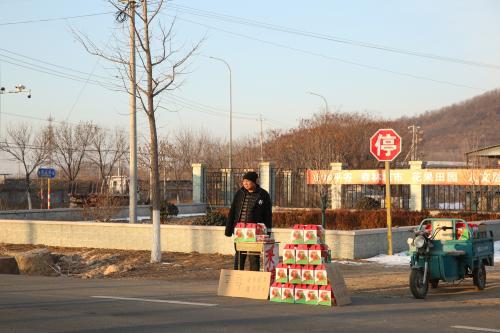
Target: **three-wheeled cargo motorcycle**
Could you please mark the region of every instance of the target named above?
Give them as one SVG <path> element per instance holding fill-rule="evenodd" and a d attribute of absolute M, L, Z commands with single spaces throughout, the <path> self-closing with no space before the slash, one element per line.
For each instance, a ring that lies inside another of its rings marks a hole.
<path fill-rule="evenodd" d="M 486 271 L 485 266 L 494 266 L 494 247 L 493 232 L 485 225 L 474 223 L 468 223 L 462 219 L 448 219 L 428 218 L 423 220 L 415 231 L 414 237 L 408 239 L 411 256 L 411 271 L 409 280 L 410 290 L 415 298 L 422 299 L 427 296 L 429 283 L 433 288 L 437 288 L 440 281 L 450 282 L 462 280 L 472 276 L 474 285 L 480 290 L 484 289 L 486 284 Z"/>

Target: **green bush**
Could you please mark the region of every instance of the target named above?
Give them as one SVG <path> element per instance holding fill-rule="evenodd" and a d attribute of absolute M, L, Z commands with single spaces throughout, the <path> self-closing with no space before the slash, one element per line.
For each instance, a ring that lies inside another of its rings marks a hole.
<path fill-rule="evenodd" d="M 326 225 L 327 229 L 336 230 L 353 230 L 379 228 L 386 228 L 386 211 L 381 209 L 377 210 L 356 210 L 336 209 L 336 210 L 326 210 Z M 485 214 L 469 213 L 442 212 L 435 216 L 431 216 L 429 212 L 425 211 L 420 212 L 412 211 L 407 211 L 394 209 L 391 213 L 393 227 L 412 226 L 418 225 L 422 219 L 429 217 L 439 217 L 460 218 L 470 221 L 497 219 L 500 217 L 498 213 Z M 290 209 L 288 210 L 273 211 L 273 228 L 291 228 L 296 224 L 321 224 L 321 209 Z M 196 225 L 225 226 L 229 208 L 220 208 L 208 212 L 205 216 L 197 218 L 192 224 Z"/>
<path fill-rule="evenodd" d="M 227 216 L 227 212 L 224 210 L 215 210 L 211 211 L 209 211 L 206 215 L 197 219 L 194 224 L 198 225 L 219 226 L 225 226 L 226 224 Z"/>
<path fill-rule="evenodd" d="M 179 211 L 178 207 L 174 204 L 169 202 L 163 202 L 160 208 L 160 217 L 161 221 L 166 221 L 168 217 L 173 216 L 177 216 L 179 212 Z"/>
<path fill-rule="evenodd" d="M 370 197 L 363 197 L 357 201 L 355 205 L 355 209 L 360 210 L 373 210 L 380 209 L 381 207 L 381 203 L 375 199 Z"/>

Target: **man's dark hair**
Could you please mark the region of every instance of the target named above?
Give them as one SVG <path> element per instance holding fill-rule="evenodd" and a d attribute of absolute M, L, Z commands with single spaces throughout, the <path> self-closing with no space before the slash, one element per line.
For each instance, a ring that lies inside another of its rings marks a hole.
<path fill-rule="evenodd" d="M 254 183 L 256 183 L 258 178 L 258 174 L 255 172 L 251 171 L 244 174 L 243 179 L 246 179 L 252 181 Z"/>

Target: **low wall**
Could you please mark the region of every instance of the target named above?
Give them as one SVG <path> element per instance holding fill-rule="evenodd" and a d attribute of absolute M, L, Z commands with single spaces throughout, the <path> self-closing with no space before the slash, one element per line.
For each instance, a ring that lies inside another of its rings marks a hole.
<path fill-rule="evenodd" d="M 90 209 L 100 209 L 98 208 L 91 208 L 86 210 L 82 208 L 58 208 L 49 210 L 45 209 L 19 210 L 0 211 L 0 220 L 33 220 L 56 221 L 82 221 L 92 217 L 92 214 L 88 214 Z M 202 213 L 206 212 L 206 204 L 180 204 L 176 206 L 179 208 L 179 214 L 189 214 Z M 117 212 L 113 218 L 115 219 L 128 218 L 129 214 L 129 208 L 127 206 L 117 208 Z M 137 216 L 150 216 L 150 206 L 146 205 L 139 205 L 137 208 Z"/>
<path fill-rule="evenodd" d="M 150 224 L 75 222 L 0 220 L 0 243 L 25 244 L 41 244 L 49 246 L 105 248 L 131 250 L 150 250 L 152 241 L 152 228 Z M 232 254 L 234 250 L 232 238 L 224 237 L 224 227 L 173 225 L 161 225 L 161 232 L 162 251 Z M 372 257 L 379 254 L 387 252 L 386 229 L 370 229 L 368 230 L 344 231 L 330 230 L 326 231 L 326 242 L 332 250 L 333 258 L 358 259 Z M 406 251 L 408 247 L 406 242 L 407 238 L 412 236 L 413 227 L 393 228 L 393 244 L 394 252 Z M 273 229 L 276 240 L 280 241 L 282 245 L 289 242 L 291 229 Z M 486 222 L 494 232 L 496 241 L 500 238 L 500 220 Z"/>

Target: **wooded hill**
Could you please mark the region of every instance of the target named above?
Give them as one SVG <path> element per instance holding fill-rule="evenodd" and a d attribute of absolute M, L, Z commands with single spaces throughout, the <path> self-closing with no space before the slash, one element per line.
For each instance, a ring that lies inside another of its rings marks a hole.
<path fill-rule="evenodd" d="M 319 113 L 308 119 L 302 119 L 297 127 L 286 131 L 276 131 L 269 133 L 264 148 L 264 155 L 282 168 L 328 168 L 331 161 L 344 162 L 348 168 L 370 168 L 378 165 L 369 152 L 369 139 L 378 128 L 394 128 L 403 138 L 403 150 L 396 161 L 400 163 L 412 159 L 409 155 L 413 138 L 407 126 L 418 125 L 423 132 L 423 142 L 418 146 L 419 159 L 426 161 L 465 161 L 465 152 L 491 145 L 500 144 L 500 90 L 495 90 L 465 101 L 433 111 L 429 111 L 414 117 L 405 117 L 393 120 L 381 119 L 372 114 L 360 113 Z M 241 165 L 249 165 L 252 160 L 257 160 L 258 150 L 249 144 L 245 150 L 237 152 L 237 160 L 243 162 L 245 156 L 248 160 Z"/>
<path fill-rule="evenodd" d="M 483 147 L 500 144 L 500 90 L 494 90 L 465 101 L 433 111 L 429 111 L 416 117 L 399 119 L 409 125 L 414 124 L 420 126 L 423 131 L 422 151 L 424 160 L 443 161 L 464 161 L 466 152 Z"/>

